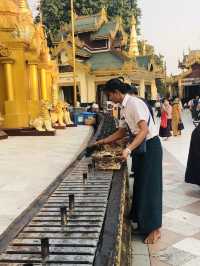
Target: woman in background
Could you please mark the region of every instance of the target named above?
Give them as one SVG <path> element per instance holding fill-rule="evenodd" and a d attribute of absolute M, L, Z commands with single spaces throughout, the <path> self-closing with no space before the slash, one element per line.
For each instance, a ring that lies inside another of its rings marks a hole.
<path fill-rule="evenodd" d="M 175 98 L 175 99 L 172 104 L 172 126 L 173 136 L 176 136 L 181 135 L 181 130 L 179 130 L 179 124 L 181 121 L 181 107 L 179 98 Z"/>
<path fill-rule="evenodd" d="M 161 123 L 159 132 L 159 136 L 165 138 L 165 140 L 169 140 L 167 139 L 171 136 L 172 124 L 172 108 L 167 99 L 165 99 L 161 107 Z"/>

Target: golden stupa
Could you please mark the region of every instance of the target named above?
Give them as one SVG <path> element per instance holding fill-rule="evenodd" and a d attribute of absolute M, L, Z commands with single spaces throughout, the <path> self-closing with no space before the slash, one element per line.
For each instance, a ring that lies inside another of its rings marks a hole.
<path fill-rule="evenodd" d="M 29 8 L 26 0 L 4 0 L 0 2 L 0 113 L 2 113 L 4 119 L 3 128 L 14 128 L 29 127 L 29 121 L 37 117 L 39 113 L 40 105 L 40 100 L 47 100 L 52 103 L 52 99 L 57 98 L 55 89 L 57 80 L 57 66 L 50 58 L 43 26 L 42 24 L 34 24 L 32 14 Z"/>

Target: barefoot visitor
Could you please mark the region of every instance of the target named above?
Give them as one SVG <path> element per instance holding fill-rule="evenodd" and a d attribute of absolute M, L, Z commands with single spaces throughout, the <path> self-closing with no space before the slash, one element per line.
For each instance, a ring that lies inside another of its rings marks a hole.
<path fill-rule="evenodd" d="M 124 137 L 126 133 L 127 127 L 132 140 L 123 151 L 123 159 L 127 160 L 129 155 L 134 156 L 135 168 L 135 179 L 133 193 L 132 207 L 129 215 L 131 222 L 136 222 L 141 233 L 145 235 L 144 243 L 149 244 L 154 244 L 161 236 L 160 229 L 162 225 L 162 150 L 156 127 L 148 108 L 142 100 L 136 97 L 133 97 L 126 93 L 126 88 L 123 82 L 118 79 L 111 79 L 105 86 L 104 91 L 112 102 L 121 104 L 121 117 L 118 130 L 113 134 L 104 139 L 99 140 L 97 144 L 108 144 Z"/>

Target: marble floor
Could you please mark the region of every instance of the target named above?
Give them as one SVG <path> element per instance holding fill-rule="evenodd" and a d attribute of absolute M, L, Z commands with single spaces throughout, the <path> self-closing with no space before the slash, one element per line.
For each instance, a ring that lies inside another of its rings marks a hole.
<path fill-rule="evenodd" d="M 165 266 L 169 265 L 178 266 L 200 266 L 200 187 L 193 185 L 184 183 L 184 178 L 185 168 L 169 152 L 165 151 L 164 160 L 164 198 L 163 196 L 164 203 L 162 237 L 155 245 L 149 245 L 150 262 L 152 266 Z"/>
<path fill-rule="evenodd" d="M 27 209 L 30 205 L 55 179 L 58 176 L 72 163 L 86 146 L 93 133 L 93 128 L 86 126 L 80 126 L 76 128 L 68 128 L 65 130 L 57 130 L 56 136 L 52 137 L 10 137 L 6 140 L 2 140 L 0 143 L 0 237 L 10 225 L 23 211 Z"/>
<path fill-rule="evenodd" d="M 133 255 L 132 266 L 196 266 L 200 266 L 200 187 L 195 185 L 187 184 L 184 181 L 184 177 L 187 161 L 191 133 L 194 128 L 188 111 L 184 111 L 183 118 L 185 126 L 182 136 L 176 138 L 172 137 L 169 141 L 163 141 L 164 155 L 163 172 L 163 220 L 162 237 L 156 244 L 147 246 L 142 243 L 142 238 L 137 235 L 133 235 Z"/>

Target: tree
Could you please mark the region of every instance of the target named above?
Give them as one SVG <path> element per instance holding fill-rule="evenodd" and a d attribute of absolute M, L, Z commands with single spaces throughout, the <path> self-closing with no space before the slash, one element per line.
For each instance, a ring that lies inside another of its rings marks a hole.
<path fill-rule="evenodd" d="M 121 16 L 123 20 L 126 32 L 130 32 L 130 28 L 131 16 L 135 15 L 138 24 L 139 26 L 139 20 L 141 16 L 141 12 L 137 4 L 137 0 L 75 0 L 74 5 L 75 10 L 78 15 L 89 15 L 97 13 L 101 10 L 102 7 L 106 7 L 109 17 L 112 18 L 117 16 Z M 62 24 L 70 22 L 70 0 L 41 0 L 40 7 L 42 15 L 43 22 L 48 30 L 54 35 L 58 33 Z M 37 20 L 39 19 L 39 15 L 36 19 Z"/>

